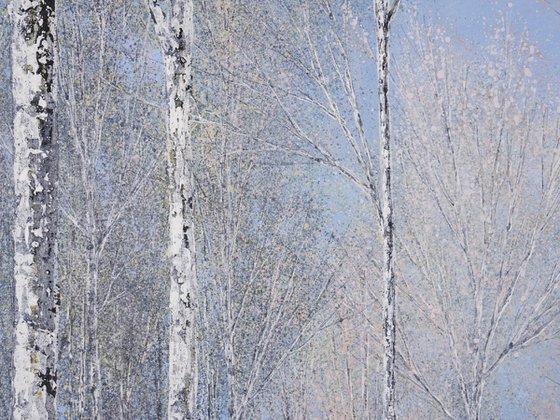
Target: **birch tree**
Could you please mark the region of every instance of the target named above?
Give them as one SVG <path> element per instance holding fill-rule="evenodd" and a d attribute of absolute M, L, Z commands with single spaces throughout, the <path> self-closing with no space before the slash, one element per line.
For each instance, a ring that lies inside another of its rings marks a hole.
<path fill-rule="evenodd" d="M 193 5 L 191 0 L 177 0 L 168 2 L 169 8 L 169 17 L 166 16 L 158 1 L 154 0 L 149 3 L 164 62 L 168 101 L 167 157 L 169 186 L 169 255 L 171 262 L 169 307 L 171 319 L 169 353 L 168 417 L 175 419 L 195 418 L 195 410 L 197 380 L 195 331 L 196 279 L 194 221 L 194 190 L 192 164 L 191 125 L 192 62 L 191 54 L 193 38 Z"/>
<path fill-rule="evenodd" d="M 14 169 L 15 191 L 17 205 L 14 230 L 15 260 L 14 272 L 16 307 L 15 346 L 14 350 L 13 415 L 15 419 L 39 418 L 54 419 L 56 415 L 57 361 L 57 315 L 59 304 L 56 274 L 56 240 L 57 212 L 56 187 L 58 168 L 58 153 L 55 123 L 56 88 L 54 71 L 55 61 L 55 2 L 46 0 L 21 0 L 12 2 L 11 9 L 13 24 L 12 47 L 12 85 L 15 109 L 14 124 Z"/>
<path fill-rule="evenodd" d="M 396 0 L 390 8 L 388 0 L 375 0 L 375 10 L 377 22 L 377 63 L 379 106 L 379 124 L 382 160 L 382 197 L 383 251 L 383 275 L 385 286 L 383 301 L 383 317 L 384 347 L 383 368 L 385 377 L 384 382 L 384 401 L 383 418 L 388 419 L 395 419 L 395 356 L 396 336 L 394 244 L 393 209 L 392 195 L 391 138 L 389 99 L 389 32 L 391 21 L 399 5 L 400 0 Z"/>
<path fill-rule="evenodd" d="M 314 13 L 308 5 L 301 6 L 302 21 L 292 17 L 295 32 L 307 47 L 307 51 L 280 51 L 279 54 L 295 72 L 300 74 L 307 82 L 304 87 L 285 86 L 271 79 L 266 79 L 272 94 L 283 110 L 293 134 L 302 143 L 280 147 L 331 168 L 350 181 L 371 200 L 374 223 L 380 226 L 380 238 L 383 245 L 382 266 L 382 275 L 384 283 L 383 301 L 383 342 L 385 383 L 384 394 L 385 401 L 384 418 L 395 418 L 395 342 L 396 338 L 394 244 L 394 233 L 391 170 L 391 136 L 389 102 L 389 37 L 390 25 L 401 2 L 375 1 L 375 20 L 377 40 L 376 72 L 378 85 L 377 90 L 379 113 L 379 165 L 375 160 L 372 140 L 366 131 L 367 123 L 358 93 L 357 69 L 349 45 L 352 32 L 361 32 L 356 28 L 358 20 L 348 3 L 344 2 L 338 10 L 328 1 L 317 1 L 319 13 Z M 342 158 L 343 153 L 333 153 L 331 144 L 323 142 L 310 132 L 305 123 L 289 105 L 295 99 L 302 106 L 308 106 L 319 115 L 326 116 L 342 134 L 353 161 Z M 327 23 L 315 33 L 315 21 L 321 13 L 326 17 Z M 366 35 L 365 48 L 369 48 Z M 377 232 L 377 226 L 370 231 Z M 378 178 L 377 169 L 381 174 Z"/>

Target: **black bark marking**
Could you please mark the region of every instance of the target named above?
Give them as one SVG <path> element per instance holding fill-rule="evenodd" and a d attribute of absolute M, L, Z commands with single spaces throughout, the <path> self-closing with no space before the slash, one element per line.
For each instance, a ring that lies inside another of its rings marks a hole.
<path fill-rule="evenodd" d="M 176 95 L 174 99 L 174 103 L 176 108 L 183 108 L 184 102 L 180 99 L 178 95 Z"/>
<path fill-rule="evenodd" d="M 57 374 L 56 370 L 52 370 L 48 366 L 46 369 L 46 373 L 39 372 L 38 375 L 42 381 L 39 385 L 40 387 L 44 387 L 46 392 L 54 398 L 56 395 L 56 384 Z"/>
<path fill-rule="evenodd" d="M 190 245 L 188 237 L 188 233 L 189 227 L 188 225 L 183 225 L 183 236 L 184 244 L 186 249 L 189 249 L 189 245 Z"/>

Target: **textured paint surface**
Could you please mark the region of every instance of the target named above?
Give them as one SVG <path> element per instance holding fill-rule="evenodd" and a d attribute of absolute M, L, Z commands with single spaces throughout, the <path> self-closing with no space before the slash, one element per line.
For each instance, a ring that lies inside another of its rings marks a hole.
<path fill-rule="evenodd" d="M 14 137 L 15 141 L 14 168 L 15 192 L 17 203 L 14 231 L 15 251 L 15 276 L 16 322 L 14 359 L 14 408 L 13 415 L 15 419 L 39 419 L 55 418 L 57 343 L 57 314 L 59 299 L 55 282 L 56 226 L 56 211 L 55 188 L 58 156 L 54 128 L 54 107 L 55 95 L 53 71 L 54 57 L 54 0 L 17 0 L 12 3 L 13 28 L 12 51 L 13 96 L 15 104 Z"/>
<path fill-rule="evenodd" d="M 56 418 L 67 419 L 206 419 L 406 419 L 560 418 L 559 322 L 560 318 L 560 162 L 557 51 L 532 28 L 560 20 L 547 3 L 536 0 L 403 1 L 389 27 L 387 15 L 396 0 L 380 2 L 381 15 L 375 15 L 375 0 L 226 0 L 192 1 L 193 44 L 184 46 L 190 23 L 175 0 L 78 0 L 60 3 L 57 10 L 56 127 L 59 149 L 57 256 L 57 282 L 62 294 L 57 341 Z M 15 214 L 11 50 L 12 26 L 6 22 L 8 13 L 0 13 L 0 244 L 0 361 L 0 418 L 11 418 L 15 308 L 13 227 Z M 29 202 L 47 188 L 30 161 L 51 153 L 34 143 L 26 154 L 17 149 L 16 165 L 33 167 L 25 176 Z M 45 230 L 26 219 L 18 225 L 31 250 Z M 23 354 L 18 364 L 20 379 L 30 357 Z M 33 320 L 29 314 L 24 338 L 32 334 Z M 46 417 L 28 409 L 20 418 Z M 0 12 L 12 0 L 0 0 Z M 15 381 L 20 392 L 28 381 Z M 38 302 L 42 295 L 25 293 Z"/>

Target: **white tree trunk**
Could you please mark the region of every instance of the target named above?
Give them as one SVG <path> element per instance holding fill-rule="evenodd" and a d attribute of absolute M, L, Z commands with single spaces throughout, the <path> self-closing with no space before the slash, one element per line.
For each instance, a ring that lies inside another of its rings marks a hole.
<path fill-rule="evenodd" d="M 194 325 L 195 321 L 194 302 L 196 278 L 193 205 L 193 182 L 191 134 L 190 130 L 192 77 L 191 70 L 191 55 L 193 31 L 193 6 L 191 0 L 176 0 L 171 3 L 171 15 L 168 22 L 157 1 L 150 1 L 152 15 L 161 46 L 166 70 L 166 80 L 168 99 L 168 127 L 167 144 L 169 191 L 169 254 L 171 259 L 170 298 L 169 305 L 171 320 L 169 351 L 168 419 L 193 419 L 195 414 L 197 375 L 196 367 Z"/>
<path fill-rule="evenodd" d="M 55 0 L 13 0 L 12 5 L 13 30 L 12 43 L 12 66 L 13 96 L 15 104 L 14 137 L 15 146 L 14 163 L 15 193 L 17 202 L 14 231 L 15 251 L 15 265 L 14 269 L 16 308 L 15 346 L 14 350 L 13 419 L 54 419 L 56 414 L 57 318 L 59 298 L 55 282 L 56 268 L 56 203 L 55 190 L 58 168 L 58 155 L 54 124 L 55 102 L 54 64 L 55 34 Z"/>
<path fill-rule="evenodd" d="M 233 336 L 231 332 L 231 327 L 226 330 L 229 333 L 223 338 L 224 344 L 224 354 L 227 373 L 228 393 L 228 411 L 231 420 L 239 419 L 238 398 L 236 391 L 236 360 L 233 340 Z"/>
<path fill-rule="evenodd" d="M 382 156 L 381 170 L 382 174 L 382 191 L 381 195 L 383 231 L 383 275 L 385 288 L 383 298 L 383 329 L 384 337 L 383 344 L 384 348 L 383 363 L 384 380 L 383 391 L 383 419 L 395 419 L 395 349 L 396 333 L 395 298 L 394 247 L 393 206 L 392 202 L 390 117 L 388 95 L 389 71 L 389 25 L 398 5 L 398 1 L 390 8 L 387 0 L 375 0 L 375 8 L 377 27 L 377 67 L 378 81 L 380 141 Z"/>
<path fill-rule="evenodd" d="M 97 251 L 97 246 L 93 243 L 95 239 L 90 239 L 91 243 L 88 246 L 87 263 L 85 295 L 85 309 L 83 313 L 84 331 L 82 358 L 82 362 L 84 367 L 83 378 L 83 382 L 80 388 L 82 392 L 80 400 L 80 416 L 83 418 L 90 418 L 99 420 L 103 418 L 101 393 L 102 389 L 100 357 L 99 350 L 99 312 L 97 303 L 98 297 L 98 291 L 99 275 L 98 271 L 99 259 Z M 87 212 L 93 211 L 92 206 Z"/>

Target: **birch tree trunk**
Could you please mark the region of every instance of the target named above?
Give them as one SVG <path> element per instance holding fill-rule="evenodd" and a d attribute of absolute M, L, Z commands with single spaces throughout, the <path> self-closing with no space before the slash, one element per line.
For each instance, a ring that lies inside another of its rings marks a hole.
<path fill-rule="evenodd" d="M 191 110 L 190 97 L 192 88 L 191 57 L 193 30 L 193 6 L 191 0 L 179 0 L 171 1 L 171 15 L 168 22 L 157 0 L 150 2 L 151 12 L 161 47 L 166 71 L 166 81 L 168 100 L 167 158 L 169 186 L 169 253 L 171 260 L 170 296 L 169 307 L 171 319 L 169 351 L 168 419 L 193 419 L 195 414 L 197 375 L 195 352 L 194 320 L 194 297 L 196 282 L 193 200 L 192 152 L 190 126 Z"/>
<path fill-rule="evenodd" d="M 14 268 L 16 311 L 15 344 L 14 352 L 13 415 L 14 419 L 54 419 L 56 414 L 57 318 L 59 299 L 56 283 L 56 235 L 57 213 L 55 188 L 58 170 L 58 153 L 54 123 L 56 93 L 54 79 L 55 35 L 55 0 L 13 0 L 12 5 L 13 30 L 12 43 L 12 62 L 13 96 L 15 104 L 14 133 L 15 150 L 14 159 L 14 172 L 16 203 L 16 212 L 14 232 L 15 250 L 15 264 Z"/>
<path fill-rule="evenodd" d="M 384 386 L 383 419 L 395 419 L 395 352 L 396 330 L 395 303 L 394 243 L 394 237 L 391 168 L 391 145 L 390 114 L 388 97 L 389 71 L 389 28 L 391 20 L 399 4 L 399 0 L 397 0 L 390 9 L 388 0 L 375 0 L 375 8 L 377 27 L 377 68 L 378 80 L 380 141 L 382 156 L 382 191 L 381 195 L 383 232 L 383 275 L 385 288 L 383 298 L 383 330 L 384 338 L 383 342 L 384 350 L 383 360 Z"/>

